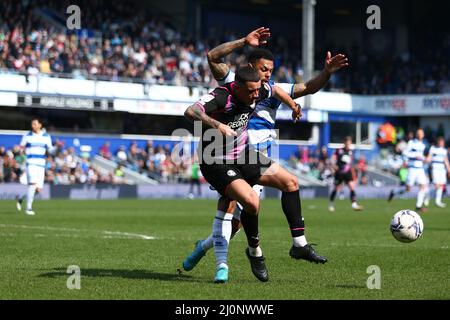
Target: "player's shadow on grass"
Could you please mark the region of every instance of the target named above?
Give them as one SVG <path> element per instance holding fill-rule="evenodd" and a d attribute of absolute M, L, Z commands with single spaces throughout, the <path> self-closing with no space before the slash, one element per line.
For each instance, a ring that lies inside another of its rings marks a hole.
<path fill-rule="evenodd" d="M 196 282 L 201 281 L 201 279 L 192 277 L 191 275 L 179 274 L 175 269 L 173 273 L 167 273 L 155 272 L 150 270 L 132 269 L 111 269 L 89 268 L 81 268 L 81 277 L 109 277 L 114 278 L 137 279 L 141 279 L 145 280 L 150 279 L 164 281 L 181 281 Z M 59 277 L 66 277 L 70 276 L 64 268 L 56 268 L 49 272 L 38 275 L 41 277 L 56 278 Z"/>
<path fill-rule="evenodd" d="M 348 284 L 336 284 L 338 285 L 330 286 L 329 287 L 337 288 L 352 289 L 363 289 L 368 287 L 362 285 Z"/>

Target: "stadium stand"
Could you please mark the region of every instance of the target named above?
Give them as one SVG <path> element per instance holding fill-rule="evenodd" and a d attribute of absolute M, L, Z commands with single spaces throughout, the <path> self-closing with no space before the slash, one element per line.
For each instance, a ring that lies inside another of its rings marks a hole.
<path fill-rule="evenodd" d="M 185 182 L 189 175 L 190 163 L 186 162 L 179 163 L 172 160 L 171 153 L 173 149 L 168 145 L 163 146 L 158 144 L 153 145 L 153 141 L 147 141 L 145 148 L 139 148 L 134 140 L 127 146 L 122 144 L 117 150 L 109 151 L 108 142 L 104 143 L 98 151 L 94 151 L 91 145 L 83 145 L 76 149 L 72 146 L 66 148 L 61 140 L 56 139 L 55 148 L 47 158 L 46 182 L 57 185 L 62 184 L 132 184 L 147 183 L 151 184 Z M 0 182 L 18 182 L 25 171 L 25 157 L 23 149 L 16 145 L 9 149 L 0 145 Z"/>
<path fill-rule="evenodd" d="M 76 78 L 116 80 L 179 85 L 198 83 L 211 87 L 217 85 L 209 71 L 206 55 L 207 51 L 221 41 L 238 37 L 224 29 L 219 37 L 206 37 L 198 41 L 192 40 L 194 35 L 184 33 L 174 27 L 168 20 L 144 11 L 136 13 L 131 5 L 122 4 L 113 8 L 103 1 L 80 1 L 92 8 L 83 18 L 83 26 L 96 34 L 92 37 L 86 37 L 81 34 L 63 31 L 65 17 L 61 14 L 69 3 L 65 1 L 29 1 L 26 6 L 21 2 L 7 0 L 0 4 L 0 55 L 0 69 L 7 69 L 30 75 L 40 73 Z M 415 46 L 411 50 L 400 55 L 384 55 L 368 54 L 356 48 L 327 47 L 333 52 L 346 52 L 353 65 L 345 72 L 333 75 L 326 90 L 359 94 L 376 94 L 450 93 L 450 61 L 446 58 L 450 53 L 450 35 L 428 34 L 432 31 L 425 30 L 416 35 L 417 39 L 431 39 L 440 50 L 433 50 L 428 42 L 427 47 Z M 282 82 L 298 82 L 302 80 L 302 70 L 299 64 L 298 47 L 282 36 L 276 36 L 268 46 L 276 53 L 275 67 L 279 67 L 274 76 L 275 80 Z M 227 62 L 234 68 L 244 61 L 244 55 L 240 52 L 230 56 Z M 316 54 L 316 66 L 321 67 L 324 55 L 319 50 Z"/>
<path fill-rule="evenodd" d="M 206 56 L 209 49 L 222 42 L 234 39 L 242 35 L 223 28 L 212 29 L 197 39 L 174 24 L 170 17 L 145 10 L 136 11 L 132 4 L 119 3 L 116 7 L 103 0 L 84 0 L 76 2 L 83 7 L 89 6 L 90 10 L 83 13 L 83 32 L 73 32 L 65 29 L 65 9 L 71 1 L 44 1 L 40 0 L 20 1 L 5 0 L 0 3 L 0 72 L 21 74 L 29 77 L 38 74 L 59 78 L 87 79 L 167 85 L 188 86 L 199 84 L 205 87 L 213 87 L 217 84 L 210 74 Z M 352 64 L 346 71 L 337 73 L 332 76 L 324 91 L 341 92 L 368 95 L 450 93 L 450 60 L 446 58 L 450 53 L 450 34 L 423 29 L 415 34 L 415 41 L 421 44 L 426 38 L 428 46 L 409 46 L 409 50 L 401 54 L 383 55 L 363 51 L 358 47 L 341 47 L 331 44 L 325 48 L 333 52 L 345 52 Z M 61 146 L 55 154 L 50 155 L 47 182 L 55 184 L 88 183 L 109 183 L 120 184 L 136 183 L 140 176 L 159 183 L 170 183 L 186 181 L 190 164 L 175 164 L 170 160 L 171 147 L 160 145 L 141 148 L 132 143 L 111 151 L 107 144 L 90 155 Z M 401 137 L 399 129 L 401 125 L 396 124 L 396 136 L 385 139 L 379 135 L 378 149 L 371 152 L 378 156 L 361 161 L 358 177 L 360 184 L 370 184 L 380 180 L 388 184 L 396 181 L 388 174 L 395 175 L 400 171 L 401 151 L 409 137 Z M 302 154 L 298 152 L 283 160 L 284 164 L 303 178 L 303 182 L 318 185 L 329 182 L 333 174 L 327 155 L 309 146 Z M 304 80 L 298 57 L 299 43 L 275 32 L 268 46 L 275 52 L 275 67 L 274 80 L 282 82 L 299 82 Z M 5 182 L 18 181 L 23 169 L 24 156 L 16 146 L 8 150 L 0 147 L 0 181 Z M 234 68 L 245 60 L 245 51 L 240 51 L 227 57 L 227 63 Z M 426 133 L 428 141 L 433 142 L 442 131 L 429 129 Z M 317 70 L 323 66 L 323 52 L 317 49 L 315 63 Z M 296 139 L 290 135 L 295 129 L 282 128 L 282 138 Z M 136 117 L 128 120 L 131 127 L 140 120 Z M 161 121 L 154 121 L 153 130 L 161 126 Z M 179 127 L 179 123 L 174 121 L 166 127 Z M 310 122 L 303 125 L 312 129 Z M 431 50 L 435 46 L 441 50 Z"/>

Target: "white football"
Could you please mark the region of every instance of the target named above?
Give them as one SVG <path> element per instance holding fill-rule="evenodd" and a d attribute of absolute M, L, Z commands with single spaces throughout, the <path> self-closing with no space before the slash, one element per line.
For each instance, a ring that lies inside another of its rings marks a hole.
<path fill-rule="evenodd" d="M 393 235 L 398 241 L 407 243 L 412 242 L 418 239 L 422 234 L 424 229 L 424 225 L 420 215 L 415 212 L 411 210 L 401 210 L 395 214 L 391 221 L 390 226 L 390 230 Z"/>

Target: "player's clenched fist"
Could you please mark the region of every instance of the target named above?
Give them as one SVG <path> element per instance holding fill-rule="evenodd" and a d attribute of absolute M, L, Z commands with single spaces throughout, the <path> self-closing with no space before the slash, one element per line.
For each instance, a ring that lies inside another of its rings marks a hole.
<path fill-rule="evenodd" d="M 302 110 L 300 105 L 298 104 L 296 104 L 296 108 L 297 109 L 293 110 L 292 114 L 292 118 L 294 122 L 297 122 L 302 116 Z"/>

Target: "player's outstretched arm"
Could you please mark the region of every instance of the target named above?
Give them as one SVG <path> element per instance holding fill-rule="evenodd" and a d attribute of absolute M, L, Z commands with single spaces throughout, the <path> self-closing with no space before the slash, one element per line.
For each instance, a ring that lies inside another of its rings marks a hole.
<path fill-rule="evenodd" d="M 332 74 L 340 69 L 349 65 L 348 60 L 346 56 L 342 54 L 338 54 L 332 57 L 330 52 L 328 50 L 325 60 L 324 64 L 324 68 L 320 74 L 314 78 L 305 83 L 298 83 L 294 85 L 293 96 L 294 99 L 307 95 L 316 93 L 326 85 Z"/>
<path fill-rule="evenodd" d="M 216 80 L 222 80 L 226 76 L 229 71 L 229 66 L 223 61 L 223 57 L 224 58 L 235 50 L 242 48 L 246 45 L 254 46 L 258 46 L 267 43 L 267 40 L 270 36 L 269 28 L 261 27 L 257 29 L 250 32 L 247 36 L 237 40 L 228 42 L 220 45 L 216 47 L 209 51 L 207 55 L 208 61 L 209 66 L 213 75 Z"/>
<path fill-rule="evenodd" d="M 273 96 L 282 102 L 289 107 L 293 111 L 292 116 L 292 117 L 294 121 L 295 122 L 301 118 L 302 114 L 300 105 L 295 102 L 284 90 L 279 87 L 275 85 L 273 87 L 272 85 Z"/>

